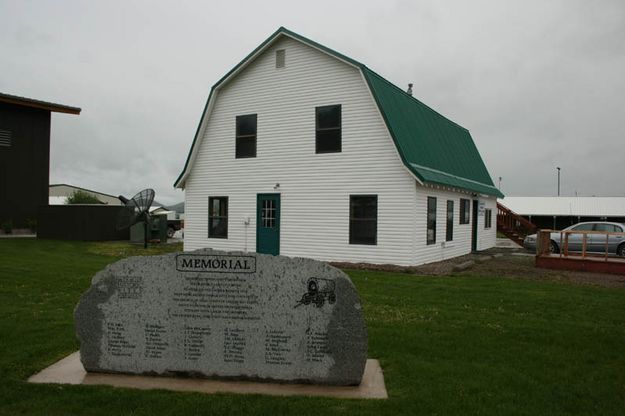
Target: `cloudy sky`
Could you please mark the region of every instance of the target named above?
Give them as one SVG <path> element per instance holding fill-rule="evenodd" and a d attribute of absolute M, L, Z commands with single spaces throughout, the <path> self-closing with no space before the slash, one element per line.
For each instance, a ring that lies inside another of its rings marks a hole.
<path fill-rule="evenodd" d="M 625 138 L 625 0 L 502 1 L 425 0 L 368 2 L 364 1 L 63 1 L 0 0 L 0 92 L 82 107 L 81 116 L 53 114 L 50 183 L 68 183 L 112 194 L 132 195 L 143 187 L 154 187 L 158 200 L 166 204 L 183 201 L 183 193 L 172 186 L 183 166 L 211 85 L 281 25 L 357 59 L 402 88 L 412 81 L 416 97 L 470 130 L 496 185 L 500 176 L 502 191 L 508 195 L 555 195 L 557 188 L 556 166 L 562 167 L 562 195 L 625 196 L 624 164 Z"/>

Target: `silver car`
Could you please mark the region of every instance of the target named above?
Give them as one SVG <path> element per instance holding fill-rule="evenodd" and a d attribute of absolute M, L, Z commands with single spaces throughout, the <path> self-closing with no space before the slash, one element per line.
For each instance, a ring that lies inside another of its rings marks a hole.
<path fill-rule="evenodd" d="M 583 222 L 571 226 L 561 231 L 584 231 L 607 232 L 617 232 L 621 233 L 625 232 L 625 224 L 609 222 Z M 605 253 L 606 234 L 587 234 L 586 252 Z M 608 239 L 608 254 L 615 254 L 625 258 L 625 235 L 610 235 Z M 569 234 L 568 241 L 568 250 L 572 252 L 581 252 L 583 243 L 583 234 Z M 550 252 L 559 253 L 564 242 L 562 241 L 560 232 L 551 232 Z M 537 241 L 537 234 L 527 235 L 524 241 L 524 247 L 535 252 Z M 563 240 L 565 235 L 562 235 Z"/>

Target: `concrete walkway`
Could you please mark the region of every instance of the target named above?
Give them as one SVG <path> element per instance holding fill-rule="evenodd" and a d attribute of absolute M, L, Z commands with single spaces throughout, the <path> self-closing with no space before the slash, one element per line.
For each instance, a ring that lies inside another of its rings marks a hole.
<path fill-rule="evenodd" d="M 0 234 L 0 238 L 4 238 L 8 239 L 13 238 L 35 238 L 38 236 L 35 234 Z"/>
<path fill-rule="evenodd" d="M 517 249 L 521 249 L 522 247 L 515 243 L 511 240 L 507 238 L 497 238 L 496 241 L 496 247 L 498 248 Z"/>

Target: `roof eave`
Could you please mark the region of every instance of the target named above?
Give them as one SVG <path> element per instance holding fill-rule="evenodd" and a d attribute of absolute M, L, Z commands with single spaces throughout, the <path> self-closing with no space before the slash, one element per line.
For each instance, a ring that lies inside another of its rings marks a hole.
<path fill-rule="evenodd" d="M 51 112 L 64 113 L 78 115 L 80 114 L 82 108 L 75 107 L 44 101 L 23 97 L 2 93 L 0 93 L 0 102 L 31 108 L 46 110 Z"/>

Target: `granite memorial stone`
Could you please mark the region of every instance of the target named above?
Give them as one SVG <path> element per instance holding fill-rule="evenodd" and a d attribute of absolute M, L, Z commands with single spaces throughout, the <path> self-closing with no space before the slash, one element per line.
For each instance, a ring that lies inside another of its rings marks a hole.
<path fill-rule="evenodd" d="M 81 343 L 81 361 L 88 372 L 101 372 L 229 378 L 340 385 L 356 385 L 360 383 L 367 357 L 367 332 L 358 295 L 350 279 L 341 271 L 321 261 L 251 253 L 200 250 L 156 256 L 133 257 L 116 262 L 96 274 L 88 291 L 83 294 L 75 311 L 76 330 Z"/>

